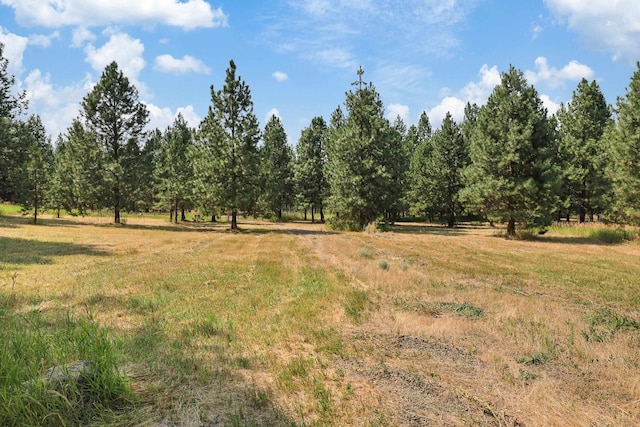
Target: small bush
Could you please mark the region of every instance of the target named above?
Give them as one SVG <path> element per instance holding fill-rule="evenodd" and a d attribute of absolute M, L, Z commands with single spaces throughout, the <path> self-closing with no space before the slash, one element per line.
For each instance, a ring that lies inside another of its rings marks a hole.
<path fill-rule="evenodd" d="M 357 222 L 337 217 L 333 217 L 326 222 L 328 228 L 332 230 L 341 231 L 362 231 L 362 228 Z"/>
<path fill-rule="evenodd" d="M 388 261 L 386 259 L 381 259 L 378 263 L 378 265 L 381 269 L 385 270 L 389 269 L 390 266 Z"/>
<path fill-rule="evenodd" d="M 366 247 L 362 247 L 360 250 L 360 257 L 368 259 L 371 258 L 371 255 Z"/>
<path fill-rule="evenodd" d="M 589 237 L 593 239 L 601 242 L 607 244 L 618 244 L 622 243 L 626 241 L 632 241 L 637 237 L 637 233 L 633 231 L 627 230 L 623 228 L 612 229 L 610 228 L 601 228 L 589 231 Z"/>

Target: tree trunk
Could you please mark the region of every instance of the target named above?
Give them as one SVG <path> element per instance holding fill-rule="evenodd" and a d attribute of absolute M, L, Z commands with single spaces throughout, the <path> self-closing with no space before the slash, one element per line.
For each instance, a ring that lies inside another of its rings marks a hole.
<path fill-rule="evenodd" d="M 321 223 L 324 223 L 325 221 L 323 209 L 324 208 L 320 207 L 320 213 Z"/>
<path fill-rule="evenodd" d="M 38 198 L 36 194 L 35 198 L 34 209 L 34 224 L 38 223 L 37 222 L 38 210 Z M 37 193 L 37 190 L 36 191 Z"/>
<path fill-rule="evenodd" d="M 216 221 L 217 223 L 216 216 L 214 213 L 211 217 L 211 222 L 215 223 Z"/>
<path fill-rule="evenodd" d="M 57 218 L 59 219 L 61 214 L 61 210 L 58 206 L 57 213 Z"/>
<path fill-rule="evenodd" d="M 232 230 L 236 230 L 238 229 L 237 222 L 237 210 L 232 210 L 231 231 Z"/>
<path fill-rule="evenodd" d="M 584 223 L 586 219 L 586 209 L 582 206 L 580 206 L 579 211 L 579 221 L 580 223 Z"/>
<path fill-rule="evenodd" d="M 516 222 L 515 218 L 511 217 L 508 222 L 507 231 L 507 235 L 510 236 L 514 236 L 516 233 Z"/>
<path fill-rule="evenodd" d="M 453 228 L 455 224 L 455 216 L 453 212 L 449 212 L 447 226 L 449 228 Z"/>
<path fill-rule="evenodd" d="M 315 208 L 312 204 L 311 211 L 311 222 L 314 223 L 315 223 Z"/>
<path fill-rule="evenodd" d="M 181 211 L 181 221 L 185 222 L 186 221 L 186 217 L 185 208 L 182 208 Z"/>
<path fill-rule="evenodd" d="M 277 214 L 278 221 L 279 220 L 283 219 L 282 218 L 282 210 L 283 209 L 279 208 Z"/>
<path fill-rule="evenodd" d="M 304 211 L 304 220 L 307 221 L 307 209 L 305 206 Z"/>
<path fill-rule="evenodd" d="M 567 212 L 566 217 L 566 221 L 567 223 L 570 222 L 570 212 L 571 211 Z"/>
<path fill-rule="evenodd" d="M 173 215 L 174 211 L 172 206 L 170 209 L 170 223 L 173 222 Z"/>

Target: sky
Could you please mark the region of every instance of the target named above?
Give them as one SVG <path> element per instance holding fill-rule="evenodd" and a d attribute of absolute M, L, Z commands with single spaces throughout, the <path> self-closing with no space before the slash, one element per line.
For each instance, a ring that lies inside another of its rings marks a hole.
<path fill-rule="evenodd" d="M 79 116 L 81 99 L 92 89 L 106 66 L 114 60 L 137 88 L 150 113 L 149 129 L 166 129 L 180 112 L 192 127 L 197 127 L 211 104 L 211 86 L 221 90 L 230 59 L 235 61 L 238 73 L 251 89 L 254 109 L 262 128 L 273 114 L 279 117 L 293 146 L 314 116 L 322 116 L 328 121 L 332 112 L 345 101 L 345 93 L 352 89 L 358 67 L 364 68 L 363 79 L 376 87 L 385 106 L 385 114 L 391 121 L 400 115 L 407 125 L 415 124 L 423 111 L 427 112 L 433 126 L 437 128 L 448 111 L 460 122 L 466 102 L 484 103 L 510 64 L 523 71 L 529 83 L 534 85 L 550 114 L 569 101 L 580 79 L 597 80 L 609 104 L 615 105 L 617 97 L 624 95 L 640 58 L 640 0 L 176 0 L 0 0 L 0 42 L 4 44 L 4 57 L 9 60 L 9 72 L 16 77 L 15 90 L 25 90 L 29 101 L 28 114 L 39 114 L 54 141 Z"/>

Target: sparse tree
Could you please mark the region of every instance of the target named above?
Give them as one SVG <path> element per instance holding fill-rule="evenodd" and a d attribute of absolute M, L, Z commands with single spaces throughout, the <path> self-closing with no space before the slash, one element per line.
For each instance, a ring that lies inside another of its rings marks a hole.
<path fill-rule="evenodd" d="M 315 212 L 319 210 L 321 222 L 324 222 L 324 213 L 323 209 L 328 192 L 328 184 L 325 175 L 326 154 L 325 149 L 325 140 L 327 132 L 327 125 L 322 117 L 314 117 L 310 125 L 301 132 L 300 138 L 296 147 L 297 152 L 295 168 L 295 177 L 297 197 L 300 203 L 306 208 L 310 207 L 312 222 L 315 222 Z"/>
<path fill-rule="evenodd" d="M 134 190 L 136 182 L 132 182 L 136 177 L 135 170 L 137 163 L 133 158 L 139 154 L 139 146 L 142 139 L 145 135 L 144 129 L 148 121 L 148 111 L 145 105 L 138 101 L 138 91 L 130 82 L 119 69 L 115 61 L 107 66 L 98 82 L 93 89 L 82 101 L 83 116 L 90 135 L 95 138 L 104 154 L 104 180 L 108 195 L 107 204 L 114 209 L 114 223 L 120 223 L 120 211 L 129 204 L 135 198 Z"/>
<path fill-rule="evenodd" d="M 262 202 L 268 210 L 276 214 L 278 219 L 282 219 L 282 208 L 293 204 L 294 194 L 293 159 L 293 150 L 287 143 L 287 136 L 280 120 L 277 116 L 273 115 L 266 124 L 263 134 L 264 145 L 262 146 L 261 153 L 262 192 L 261 197 Z"/>

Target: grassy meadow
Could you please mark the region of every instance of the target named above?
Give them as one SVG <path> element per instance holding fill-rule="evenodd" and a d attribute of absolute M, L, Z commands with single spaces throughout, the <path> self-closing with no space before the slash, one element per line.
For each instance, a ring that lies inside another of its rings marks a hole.
<path fill-rule="evenodd" d="M 640 425 L 640 244 L 633 232 L 591 227 L 556 227 L 534 240 L 506 240 L 488 226 L 468 225 L 451 230 L 419 223 L 398 224 L 386 233 L 334 232 L 319 224 L 241 221 L 238 234 L 227 231 L 228 223 L 169 223 L 166 219 L 129 217 L 124 225 L 112 225 L 110 217 L 64 218 L 43 217 L 41 224 L 31 225 L 28 218 L 6 214 L 0 217 L 0 353 L 0 425 L 283 426 L 331 425 L 342 426 L 621 426 Z M 87 359 L 101 367 L 88 401 L 30 385 L 49 367 Z"/>

